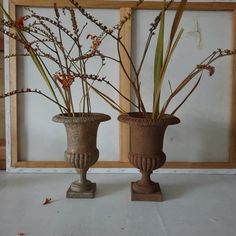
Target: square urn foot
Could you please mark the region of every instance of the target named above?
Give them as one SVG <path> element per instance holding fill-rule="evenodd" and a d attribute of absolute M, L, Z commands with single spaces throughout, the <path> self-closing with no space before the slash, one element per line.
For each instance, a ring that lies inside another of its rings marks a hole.
<path fill-rule="evenodd" d="M 66 198 L 80 198 L 91 199 L 95 197 L 96 187 L 96 183 L 92 183 L 92 188 L 89 190 L 82 192 L 76 192 L 71 190 L 71 187 L 68 188 L 70 189 L 68 189 L 66 194 Z"/>
<path fill-rule="evenodd" d="M 133 184 L 136 182 L 131 182 L 131 201 L 163 201 L 162 193 L 160 187 L 158 183 L 155 183 L 156 187 L 156 192 L 152 193 L 147 193 L 149 194 L 135 192 L 133 189 Z"/>

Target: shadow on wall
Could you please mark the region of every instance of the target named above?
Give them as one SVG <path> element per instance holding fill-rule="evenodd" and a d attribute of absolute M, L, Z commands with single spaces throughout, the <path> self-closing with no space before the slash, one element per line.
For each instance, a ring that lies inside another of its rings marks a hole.
<path fill-rule="evenodd" d="M 202 117 L 188 117 L 188 119 L 182 121 L 178 126 L 167 129 L 166 139 L 164 145 L 164 151 L 167 156 L 167 161 L 174 161 L 197 162 L 227 162 L 229 155 L 229 137 L 230 128 L 229 121 L 219 121 L 219 119 L 206 119 Z"/>

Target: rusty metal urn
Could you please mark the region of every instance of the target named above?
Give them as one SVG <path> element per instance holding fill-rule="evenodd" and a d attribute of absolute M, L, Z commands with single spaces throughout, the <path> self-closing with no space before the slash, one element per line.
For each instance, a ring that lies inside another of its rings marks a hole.
<path fill-rule="evenodd" d="M 150 176 L 154 170 L 160 168 L 164 164 L 166 160 L 166 156 L 163 150 L 163 144 L 165 131 L 167 126 L 176 124 L 180 122 L 180 121 L 177 117 L 166 115 L 161 119 L 151 119 L 151 114 L 149 113 L 144 119 L 140 113 L 133 113 L 123 114 L 118 117 L 119 121 L 129 124 L 130 128 L 130 151 L 128 155 L 129 160 L 132 165 L 140 170 L 142 176 L 140 180 L 131 183 L 131 200 L 136 201 L 163 201 L 161 191 L 159 184 L 152 181 L 151 180 Z"/>
<path fill-rule="evenodd" d="M 74 117 L 68 116 L 64 114 L 60 114 L 53 117 L 54 122 L 62 123 L 65 125 L 67 136 L 67 147 L 64 155 L 66 160 L 70 165 L 72 167 L 74 167 L 79 175 L 79 179 L 73 182 L 69 188 L 67 192 L 67 198 L 94 198 L 96 190 L 96 183 L 93 183 L 87 179 L 86 175 L 88 170 L 91 166 L 97 162 L 99 155 L 99 151 L 96 144 L 97 138 L 97 133 L 98 127 L 100 123 L 105 121 L 110 120 L 110 116 L 100 113 L 76 113 Z"/>

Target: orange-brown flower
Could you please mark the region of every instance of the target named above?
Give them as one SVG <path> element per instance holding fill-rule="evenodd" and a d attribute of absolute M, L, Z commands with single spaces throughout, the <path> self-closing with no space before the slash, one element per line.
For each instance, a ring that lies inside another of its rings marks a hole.
<path fill-rule="evenodd" d="M 200 69 L 204 69 L 208 71 L 210 77 L 211 76 L 215 73 L 215 67 L 209 65 L 201 64 L 203 65 L 198 65 L 197 68 Z"/>
<path fill-rule="evenodd" d="M 22 17 L 18 17 L 15 22 L 15 26 L 19 28 L 23 27 L 24 25 L 24 21 L 26 17 L 24 16 L 20 16 Z"/>
<path fill-rule="evenodd" d="M 89 34 L 87 36 L 87 40 L 89 37 L 92 41 L 92 54 L 95 54 L 99 45 L 101 44 L 101 41 L 99 37 L 95 35 Z"/>
<path fill-rule="evenodd" d="M 52 201 L 52 199 L 50 198 L 45 198 L 44 203 L 43 201 L 43 205 L 46 205 L 51 203 Z"/>
<path fill-rule="evenodd" d="M 30 45 L 27 41 L 24 45 L 24 47 L 27 51 L 28 50 L 30 49 Z"/>
<path fill-rule="evenodd" d="M 62 85 L 62 88 L 65 89 L 71 88 L 70 87 L 74 80 L 74 77 L 69 74 L 68 75 L 66 74 L 62 74 L 58 73 L 54 75 L 55 79 L 59 81 Z"/>

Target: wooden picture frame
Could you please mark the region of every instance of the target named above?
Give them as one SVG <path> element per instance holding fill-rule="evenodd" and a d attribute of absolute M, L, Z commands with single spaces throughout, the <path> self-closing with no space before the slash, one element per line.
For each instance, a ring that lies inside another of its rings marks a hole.
<path fill-rule="evenodd" d="M 227 162 L 168 162 L 163 166 L 166 168 L 236 168 L 236 110 L 232 108 L 236 108 L 236 83 L 235 79 L 236 71 L 236 58 L 234 55 L 233 60 L 233 66 L 232 91 L 232 97 L 230 125 L 230 135 L 229 158 Z M 18 156 L 17 127 L 17 99 L 14 95 L 10 99 L 10 157 L 10 167 L 17 168 L 65 168 L 69 167 L 67 163 L 63 161 L 21 161 Z M 120 125 L 120 139 L 119 143 L 120 149 L 120 157 L 119 161 L 99 161 L 92 167 L 105 168 L 127 168 L 132 167 L 127 160 L 127 156 L 129 149 L 129 128 L 121 123 Z M 233 13 L 233 28 L 232 30 L 234 34 L 233 43 L 234 48 L 236 48 L 236 3 L 192 2 L 187 4 L 186 10 L 213 11 L 229 11 Z M 80 1 L 81 6 L 86 8 L 107 9 L 120 9 L 120 17 L 122 18 L 130 8 L 136 8 L 135 2 L 129 1 L 114 1 L 92 0 L 85 1 Z M 31 1 L 33 0 L 9 0 L 9 12 L 14 19 L 16 15 L 16 9 L 18 6 L 41 7 L 52 7 L 52 2 L 43 0 Z M 9 62 L 10 90 L 16 90 L 16 79 L 17 73 L 16 58 L 12 57 Z M 131 32 L 132 24 L 129 20 L 124 26 L 122 33 L 122 39 L 128 50 L 131 51 Z M 130 97 L 130 87 L 128 80 L 124 79 L 124 74 L 120 68 L 120 90 L 128 97 Z M 159 2 L 144 2 L 139 9 L 161 9 L 163 3 Z M 13 40 L 9 40 L 10 54 L 14 54 L 16 51 L 16 42 Z M 68 6 L 68 0 L 54 0 L 59 7 Z M 129 104 L 124 100 L 120 98 L 120 105 L 127 110 L 129 108 Z M 129 66 L 130 67 L 128 60 L 125 65 L 130 74 Z M 170 9 L 176 9 L 178 4 L 174 3 Z"/>

